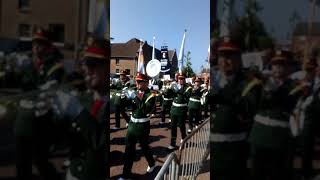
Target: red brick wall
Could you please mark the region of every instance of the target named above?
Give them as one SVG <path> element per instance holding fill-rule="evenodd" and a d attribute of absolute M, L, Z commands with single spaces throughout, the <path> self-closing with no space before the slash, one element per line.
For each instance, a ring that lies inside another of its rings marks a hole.
<path fill-rule="evenodd" d="M 119 69 L 119 71 L 127 69 L 130 69 L 130 75 L 135 75 L 137 70 L 136 63 L 137 63 L 136 60 L 132 59 L 121 59 L 120 57 L 119 62 L 119 64 L 116 64 L 116 59 L 114 58 L 113 57 L 110 61 L 110 73 L 114 74 L 116 73 L 116 69 Z"/>
<path fill-rule="evenodd" d="M 309 45 L 311 44 L 312 46 L 312 48 L 320 48 L 320 36 L 313 36 L 308 38 L 308 41 L 307 40 L 306 38 L 303 38 L 303 36 L 296 36 L 292 38 L 292 49 L 295 54 L 302 53 L 302 55 L 303 55 L 307 42 L 309 41 L 310 42 Z M 302 60 L 301 58 L 300 60 Z"/>
<path fill-rule="evenodd" d="M 70 43 L 74 43 L 76 36 L 76 28 L 80 28 L 79 36 L 80 42 L 84 42 L 87 30 L 87 18 L 83 18 L 87 16 L 88 5 L 87 1 L 71 0 L 54 0 L 50 1 L 38 0 L 30 0 L 30 8 L 25 11 L 20 11 L 18 4 L 18 0 L 3 0 L 0 11 L 0 21 L 1 25 L 0 34 L 1 37 L 14 38 L 18 38 L 18 24 L 29 24 L 34 27 L 39 26 L 46 28 L 48 28 L 49 24 L 64 24 L 65 36 L 65 42 Z M 83 3 L 80 5 L 82 8 L 80 14 L 82 21 L 78 21 L 77 18 L 76 4 L 77 1 Z M 64 54 L 68 58 L 72 58 L 73 52 Z"/>

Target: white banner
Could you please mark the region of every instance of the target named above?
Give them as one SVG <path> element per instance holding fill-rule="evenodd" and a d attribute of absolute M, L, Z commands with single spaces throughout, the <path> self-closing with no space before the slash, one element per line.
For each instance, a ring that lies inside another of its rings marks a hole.
<path fill-rule="evenodd" d="M 260 71 L 262 71 L 263 67 L 263 62 L 262 57 L 260 52 L 252 52 L 250 53 L 246 53 L 242 54 L 242 64 L 244 68 L 248 68 L 253 67 L 255 66 L 259 68 Z"/>
<path fill-rule="evenodd" d="M 192 84 L 192 78 L 186 78 L 186 83 L 188 83 Z"/>
<path fill-rule="evenodd" d="M 168 74 L 164 75 L 163 74 L 163 79 L 166 80 L 170 80 L 170 75 Z"/>

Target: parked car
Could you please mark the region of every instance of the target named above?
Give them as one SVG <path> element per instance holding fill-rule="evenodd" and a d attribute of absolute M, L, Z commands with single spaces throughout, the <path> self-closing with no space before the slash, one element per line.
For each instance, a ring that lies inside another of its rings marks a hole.
<path fill-rule="evenodd" d="M 31 52 L 32 50 L 32 41 L 24 40 L 13 39 L 5 38 L 0 38 L 0 52 L 4 53 L 6 55 L 15 52 Z"/>

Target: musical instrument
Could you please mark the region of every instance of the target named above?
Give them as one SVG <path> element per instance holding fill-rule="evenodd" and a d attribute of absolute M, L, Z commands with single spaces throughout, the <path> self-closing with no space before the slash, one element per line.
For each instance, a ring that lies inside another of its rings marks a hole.
<path fill-rule="evenodd" d="M 174 89 L 174 91 L 177 91 L 182 87 L 175 82 L 173 82 L 170 84 L 170 88 Z"/>
<path fill-rule="evenodd" d="M 150 60 L 147 64 L 146 69 L 146 71 L 148 75 L 149 76 L 153 78 L 157 76 L 160 73 L 161 69 L 161 65 L 160 61 L 156 59 L 154 59 Z"/>
<path fill-rule="evenodd" d="M 164 86 L 163 84 L 162 90 L 161 88 L 160 93 L 164 95 L 167 94 L 168 90 L 172 87 L 171 86 L 170 84 L 165 84 Z"/>
<path fill-rule="evenodd" d="M 121 98 L 125 98 L 126 96 L 126 98 L 131 100 L 135 98 L 136 96 L 136 91 L 132 89 L 130 89 L 126 87 L 122 90 L 121 94 Z"/>
<path fill-rule="evenodd" d="M 206 92 L 202 95 L 200 99 L 201 105 L 204 105 L 206 100 L 206 97 L 208 93 L 208 91 Z"/>

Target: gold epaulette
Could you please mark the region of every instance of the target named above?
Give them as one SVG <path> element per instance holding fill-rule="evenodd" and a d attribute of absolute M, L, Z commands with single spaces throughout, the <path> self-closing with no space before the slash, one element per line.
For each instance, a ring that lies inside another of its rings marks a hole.
<path fill-rule="evenodd" d="M 150 96 L 146 99 L 145 104 L 153 97 L 156 95 L 153 93 L 150 94 L 152 95 L 148 95 Z"/>
<path fill-rule="evenodd" d="M 302 90 L 303 86 L 301 85 L 299 85 L 294 88 L 289 92 L 289 96 L 293 95 L 301 90 Z"/>
<path fill-rule="evenodd" d="M 242 92 L 241 96 L 243 97 L 247 95 L 253 87 L 258 86 L 256 85 L 261 85 L 262 83 L 262 81 L 256 78 L 250 82 Z"/>
<path fill-rule="evenodd" d="M 63 64 L 62 63 L 58 63 L 56 64 L 52 67 L 51 67 L 47 73 L 47 76 L 50 76 L 52 73 L 61 68 L 63 68 Z"/>
<path fill-rule="evenodd" d="M 185 93 L 189 91 L 189 90 L 193 88 L 190 86 L 185 90 Z"/>

